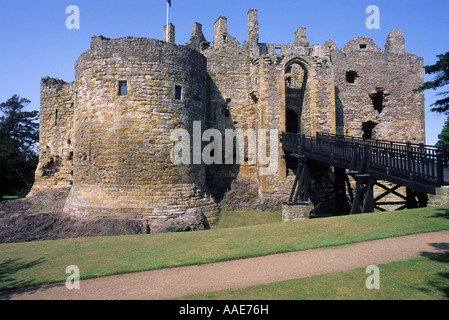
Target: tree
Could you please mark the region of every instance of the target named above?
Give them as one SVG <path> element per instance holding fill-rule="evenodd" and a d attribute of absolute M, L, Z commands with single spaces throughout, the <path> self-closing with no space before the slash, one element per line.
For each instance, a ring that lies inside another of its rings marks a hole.
<path fill-rule="evenodd" d="M 441 133 L 438 136 L 439 141 L 435 144 L 438 147 L 449 147 L 449 116 L 445 123 Z"/>
<path fill-rule="evenodd" d="M 422 91 L 431 89 L 435 90 L 443 87 L 449 84 L 449 51 L 444 54 L 438 55 L 439 60 L 433 65 L 425 66 L 425 74 L 436 74 L 436 78 L 432 81 L 428 81 L 423 84 L 417 91 Z M 443 99 L 438 100 L 432 105 L 433 107 L 431 111 L 439 113 L 444 113 L 449 115 L 449 91 L 447 91 L 436 94 L 443 97 Z"/>
<path fill-rule="evenodd" d="M 0 202 L 3 199 L 3 195 L 12 193 L 23 196 L 29 191 L 34 181 L 34 174 L 38 161 L 37 145 L 39 138 L 39 125 L 37 122 L 39 115 L 38 111 L 22 111 L 26 106 L 30 104 L 30 100 L 14 95 L 12 98 L 0 104 L 0 143 Z"/>

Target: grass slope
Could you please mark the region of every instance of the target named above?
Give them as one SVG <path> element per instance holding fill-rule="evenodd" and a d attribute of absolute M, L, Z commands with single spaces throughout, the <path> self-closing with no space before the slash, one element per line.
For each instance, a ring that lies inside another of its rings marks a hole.
<path fill-rule="evenodd" d="M 12 288 L 64 281 L 68 276 L 65 272 L 67 266 L 76 264 L 80 269 L 82 279 L 132 272 L 245 258 L 284 252 L 331 246 L 418 233 L 438 231 L 449 229 L 449 206 L 444 207 L 417 209 L 391 213 L 379 213 L 283 223 L 276 223 L 236 228 L 227 228 L 188 233 L 160 234 L 114 237 L 73 239 L 10 244 L 0 244 L 0 289 Z"/>

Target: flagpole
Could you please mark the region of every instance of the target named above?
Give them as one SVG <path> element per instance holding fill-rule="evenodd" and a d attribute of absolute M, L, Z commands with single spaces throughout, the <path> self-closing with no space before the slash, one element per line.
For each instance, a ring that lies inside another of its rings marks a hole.
<path fill-rule="evenodd" d="M 167 17 L 166 32 L 166 41 L 169 42 L 169 3 L 167 0 Z"/>

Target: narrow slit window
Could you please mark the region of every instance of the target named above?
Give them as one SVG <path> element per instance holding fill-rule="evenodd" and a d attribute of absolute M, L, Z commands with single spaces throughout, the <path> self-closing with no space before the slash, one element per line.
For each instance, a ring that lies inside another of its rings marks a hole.
<path fill-rule="evenodd" d="M 118 88 L 118 95 L 120 96 L 124 96 L 128 95 L 127 81 L 119 81 Z"/>
<path fill-rule="evenodd" d="M 182 100 L 182 86 L 175 86 L 175 100 Z"/>
<path fill-rule="evenodd" d="M 223 107 L 223 112 L 225 117 L 230 117 L 230 109 L 229 104 L 230 104 L 232 100 L 228 98 L 229 99 L 226 99 L 225 105 Z"/>
<path fill-rule="evenodd" d="M 54 124 L 55 126 L 58 125 L 58 119 L 59 111 L 57 108 L 55 111 L 55 115 Z"/>

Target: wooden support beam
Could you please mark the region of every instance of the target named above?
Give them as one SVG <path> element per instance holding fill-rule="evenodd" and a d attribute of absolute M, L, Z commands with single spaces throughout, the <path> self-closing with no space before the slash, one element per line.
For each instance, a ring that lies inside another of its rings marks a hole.
<path fill-rule="evenodd" d="M 403 186 L 398 185 L 394 186 L 395 187 L 390 188 L 378 182 L 376 182 L 376 186 L 378 186 L 387 191 L 383 193 L 377 197 L 375 199 L 376 202 L 380 200 L 390 194 L 392 194 L 391 193 L 404 200 L 407 200 L 406 196 L 403 195 L 395 191 L 402 187 Z"/>
<path fill-rule="evenodd" d="M 345 168 L 336 167 L 334 168 L 335 182 L 334 186 L 335 200 L 335 209 L 337 215 L 349 214 L 351 210 L 351 203 L 353 202 L 353 198 L 352 189 L 350 185 L 349 180 L 347 176 Z M 350 194 L 350 198 L 348 198 L 347 193 L 346 186 L 348 186 L 348 193 Z"/>
<path fill-rule="evenodd" d="M 350 214 L 370 213 L 374 212 L 375 203 L 374 202 L 374 187 L 376 180 L 368 175 L 363 174 L 361 175 L 355 175 L 356 183 L 356 193 L 354 201 L 352 205 L 351 212 Z"/>
<path fill-rule="evenodd" d="M 294 204 L 309 204 L 309 199 L 308 201 L 309 195 L 308 191 L 309 185 L 308 170 L 305 157 L 300 156 L 298 162 L 298 167 L 295 180 L 290 195 L 289 202 L 287 203 Z"/>

